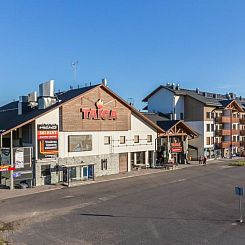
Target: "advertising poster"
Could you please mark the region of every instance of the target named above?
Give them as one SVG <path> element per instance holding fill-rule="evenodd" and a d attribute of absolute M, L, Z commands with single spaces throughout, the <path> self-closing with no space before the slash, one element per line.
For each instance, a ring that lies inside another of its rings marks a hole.
<path fill-rule="evenodd" d="M 92 149 L 92 135 L 72 135 L 68 137 L 69 147 L 69 152 L 74 152 L 91 151 Z"/>
<path fill-rule="evenodd" d="M 10 162 L 10 149 L 8 148 L 4 148 L 0 149 L 0 163 L 1 163 L 0 165 L 8 165 L 12 164 Z"/>
<path fill-rule="evenodd" d="M 39 159 L 48 158 L 53 158 L 58 156 L 58 125 L 56 124 L 40 124 L 38 126 L 37 124 L 37 129 L 38 149 L 38 157 Z"/>
<path fill-rule="evenodd" d="M 23 168 L 24 168 L 24 149 L 22 148 L 17 148 L 15 152 L 15 157 L 14 155 L 15 159 L 15 167 L 16 169 Z"/>

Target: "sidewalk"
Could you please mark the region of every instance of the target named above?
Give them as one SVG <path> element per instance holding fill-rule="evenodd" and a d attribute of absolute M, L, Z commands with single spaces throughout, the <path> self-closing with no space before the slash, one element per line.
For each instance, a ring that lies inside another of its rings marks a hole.
<path fill-rule="evenodd" d="M 110 175 L 100 176 L 101 177 L 96 177 L 94 181 L 87 181 L 76 183 L 70 187 L 81 186 L 90 184 L 94 184 L 104 182 L 122 179 L 153 174 L 171 171 L 191 167 L 198 166 L 198 162 L 194 161 L 190 163 L 192 164 L 181 165 L 177 165 L 179 166 L 175 168 L 170 170 L 162 169 L 145 169 L 135 170 L 128 172 Z M 22 189 L 16 189 L 12 190 L 6 189 L 0 189 L 0 201 L 3 200 L 21 196 L 24 196 L 39 193 L 51 191 L 56 190 L 70 188 L 66 186 L 60 185 L 46 185 L 44 186 L 40 186 L 32 188 Z"/>

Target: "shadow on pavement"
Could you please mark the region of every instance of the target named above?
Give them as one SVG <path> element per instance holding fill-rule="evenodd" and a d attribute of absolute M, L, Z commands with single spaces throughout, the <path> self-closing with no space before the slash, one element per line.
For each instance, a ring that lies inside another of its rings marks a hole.
<path fill-rule="evenodd" d="M 234 222 L 234 220 L 232 219 L 214 219 L 196 218 L 183 218 L 165 217 L 158 217 L 140 216 L 136 216 L 118 215 L 104 214 L 86 213 L 82 213 L 79 215 L 83 216 L 98 217 L 119 218 L 125 218 L 142 219 L 148 219 L 165 220 L 175 220 L 192 221 L 201 221 L 208 222 L 206 221 L 217 222 Z"/>

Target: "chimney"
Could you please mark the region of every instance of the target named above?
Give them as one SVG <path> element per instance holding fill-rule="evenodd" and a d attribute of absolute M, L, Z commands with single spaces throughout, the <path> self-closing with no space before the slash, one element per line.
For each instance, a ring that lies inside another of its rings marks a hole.
<path fill-rule="evenodd" d="M 18 109 L 18 115 L 21 115 L 28 111 L 28 96 L 19 96 Z"/>
<path fill-rule="evenodd" d="M 200 93 L 199 88 L 196 88 L 196 93 L 199 94 Z"/>
<path fill-rule="evenodd" d="M 180 84 L 177 84 L 176 86 L 176 90 L 180 90 Z"/>
<path fill-rule="evenodd" d="M 43 83 L 39 85 L 39 92 L 38 105 L 38 109 L 45 109 L 54 104 L 57 102 L 56 98 L 54 94 L 54 80 L 50 80 L 50 81 Z"/>
<path fill-rule="evenodd" d="M 29 105 L 31 108 L 35 108 L 33 107 L 37 106 L 37 92 L 36 91 L 28 94 L 28 99 Z"/>
<path fill-rule="evenodd" d="M 102 80 L 102 84 L 105 86 L 107 86 L 107 82 L 108 83 L 106 79 L 104 77 Z"/>
<path fill-rule="evenodd" d="M 172 83 L 172 89 L 175 89 L 175 83 Z"/>

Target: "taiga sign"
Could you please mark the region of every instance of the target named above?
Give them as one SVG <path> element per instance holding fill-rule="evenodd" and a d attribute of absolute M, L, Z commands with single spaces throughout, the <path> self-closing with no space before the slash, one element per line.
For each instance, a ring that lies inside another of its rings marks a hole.
<path fill-rule="evenodd" d="M 117 114 L 116 110 L 103 109 L 104 105 L 104 103 L 100 98 L 95 104 L 97 108 L 98 109 L 85 108 L 81 108 L 80 110 L 82 113 L 82 118 L 85 119 L 106 120 L 116 120 L 117 118 Z"/>

